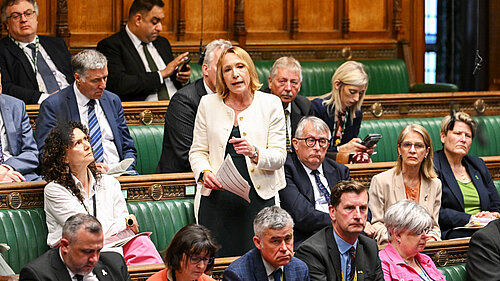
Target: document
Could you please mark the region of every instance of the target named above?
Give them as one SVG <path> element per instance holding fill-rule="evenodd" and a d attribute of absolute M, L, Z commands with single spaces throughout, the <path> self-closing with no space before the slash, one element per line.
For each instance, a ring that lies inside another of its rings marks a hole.
<path fill-rule="evenodd" d="M 225 159 L 218 171 L 216 175 L 217 180 L 219 181 L 224 189 L 233 193 L 239 196 L 244 199 L 250 204 L 249 193 L 251 188 L 247 181 L 241 176 L 233 162 L 232 157 L 228 154 Z"/>
<path fill-rule="evenodd" d="M 104 248 L 108 248 L 121 247 L 127 243 L 134 238 L 141 235 L 147 235 L 147 236 L 151 235 L 151 232 L 143 232 L 135 234 L 134 235 L 133 231 L 127 228 L 128 229 L 126 229 L 115 234 L 109 237 L 105 238 L 104 245 L 105 243 Z"/>
<path fill-rule="evenodd" d="M 127 170 L 129 167 L 134 161 L 134 159 L 132 158 L 127 158 L 123 160 L 115 166 L 110 169 L 106 174 L 114 176 L 119 176 L 130 172 L 135 173 L 134 171 L 127 171 Z"/>

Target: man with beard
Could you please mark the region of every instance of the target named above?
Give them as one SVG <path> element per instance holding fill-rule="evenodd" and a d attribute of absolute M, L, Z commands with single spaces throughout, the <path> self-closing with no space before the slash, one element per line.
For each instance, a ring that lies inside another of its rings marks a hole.
<path fill-rule="evenodd" d="M 124 259 L 120 254 L 113 252 L 101 253 L 104 238 L 100 222 L 94 217 L 88 214 L 77 214 L 72 216 L 65 222 L 60 243 L 60 247 L 51 249 L 38 258 L 23 267 L 20 273 L 20 280 L 57 280 L 61 281 L 104 280 L 131 280 Z"/>
<path fill-rule="evenodd" d="M 280 98 L 282 102 L 285 114 L 287 152 L 292 152 L 294 148 L 293 147 L 290 140 L 295 134 L 300 119 L 304 116 L 314 115 L 314 111 L 311 102 L 306 97 L 298 95 L 302 82 L 302 71 L 300 63 L 295 59 L 291 57 L 281 57 L 275 61 L 270 72 L 269 81 L 269 91 Z"/>
<path fill-rule="evenodd" d="M 223 276 L 223 280 L 228 281 L 278 281 L 282 280 L 293 281 L 309 281 L 308 269 L 303 261 L 293 257 L 293 228 L 294 222 L 290 215 L 284 210 L 277 206 L 271 206 L 263 209 L 257 214 L 254 220 L 254 234 L 253 241 L 256 248 L 251 250 L 230 264 L 224 272 Z"/>

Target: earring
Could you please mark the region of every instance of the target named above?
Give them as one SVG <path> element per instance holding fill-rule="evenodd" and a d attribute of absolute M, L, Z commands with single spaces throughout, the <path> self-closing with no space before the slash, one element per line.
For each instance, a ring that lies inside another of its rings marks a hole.
<path fill-rule="evenodd" d="M 402 241 L 399 239 L 396 241 L 399 243 Z"/>

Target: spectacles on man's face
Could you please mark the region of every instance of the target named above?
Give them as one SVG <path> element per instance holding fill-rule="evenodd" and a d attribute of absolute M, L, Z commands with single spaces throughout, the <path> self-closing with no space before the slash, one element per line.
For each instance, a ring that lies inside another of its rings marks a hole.
<path fill-rule="evenodd" d="M 11 15 L 7 17 L 7 19 L 11 19 L 15 21 L 19 21 L 20 20 L 22 15 L 24 15 L 26 19 L 31 19 L 35 16 L 36 12 L 31 9 L 29 9 L 21 13 L 15 12 L 11 13 Z"/>
<path fill-rule="evenodd" d="M 416 149 L 414 150 L 421 150 L 426 148 L 426 145 L 424 143 L 420 142 L 413 143 L 409 142 L 403 142 L 399 145 L 404 149 L 407 150 L 410 150 L 412 146 Z"/>
<path fill-rule="evenodd" d="M 190 260 L 191 264 L 198 264 L 202 261 L 206 264 L 212 264 L 214 261 L 214 257 L 206 257 L 194 256 L 190 256 Z"/>
<path fill-rule="evenodd" d="M 311 148 L 315 146 L 317 141 L 321 148 L 325 148 L 326 147 L 330 144 L 330 140 L 326 138 L 321 138 L 317 139 L 313 137 L 309 137 L 305 138 L 295 138 L 299 140 L 304 140 L 306 145 Z"/>

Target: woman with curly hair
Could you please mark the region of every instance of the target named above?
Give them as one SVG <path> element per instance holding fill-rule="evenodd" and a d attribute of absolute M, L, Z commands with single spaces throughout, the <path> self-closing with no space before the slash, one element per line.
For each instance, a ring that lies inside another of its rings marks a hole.
<path fill-rule="evenodd" d="M 70 216 L 79 213 L 87 213 L 95 216 L 102 223 L 105 240 L 118 233 L 127 233 L 131 236 L 139 231 L 138 225 L 135 216 L 128 212 L 119 182 L 114 177 L 107 175 L 101 175 L 96 167 L 95 161 L 89 140 L 88 131 L 81 123 L 72 121 L 68 123 L 58 125 L 52 129 L 46 139 L 42 170 L 42 174 L 48 183 L 44 190 L 44 206 L 48 231 L 47 243 L 51 247 L 58 246 L 64 223 Z M 161 263 L 162 259 L 148 236 L 141 235 L 131 240 L 123 246 L 124 257 L 128 264 L 140 264 Z"/>

